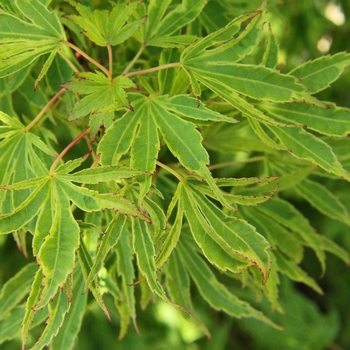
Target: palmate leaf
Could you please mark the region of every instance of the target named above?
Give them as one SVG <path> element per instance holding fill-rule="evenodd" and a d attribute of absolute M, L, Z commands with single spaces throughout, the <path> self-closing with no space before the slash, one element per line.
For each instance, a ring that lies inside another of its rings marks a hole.
<path fill-rule="evenodd" d="M 53 156 L 54 154 L 42 140 L 37 136 L 30 132 L 25 132 L 25 126 L 16 118 L 8 115 L 0 111 L 0 139 L 2 139 L 0 143 L 0 151 L 2 156 L 0 158 L 0 186 L 14 182 L 19 182 L 35 176 L 41 176 L 47 172 L 47 166 L 44 161 L 43 153 Z M 15 207 L 21 204 L 29 195 L 29 191 L 19 191 L 6 196 L 6 192 L 0 190 L 0 203 L 1 213 L 5 213 L 10 211 Z"/>
<path fill-rule="evenodd" d="M 37 260 L 44 276 L 43 287 L 40 298 L 34 308 L 37 309 L 46 305 L 52 297 L 56 294 L 58 287 L 62 286 L 74 266 L 75 252 L 79 245 L 79 227 L 72 214 L 70 201 L 86 212 L 108 209 L 115 210 L 127 215 L 131 215 L 148 220 L 144 215 L 139 212 L 131 202 L 119 196 L 107 193 L 98 193 L 83 187 L 74 186 L 71 181 L 84 181 L 84 174 L 86 174 L 86 180 L 91 183 L 100 181 L 99 176 L 102 172 L 105 180 L 117 179 L 117 167 L 107 167 L 104 171 L 91 169 L 92 173 L 84 170 L 74 180 L 74 174 L 70 175 L 66 173 L 72 170 L 73 166 L 67 166 L 66 170 L 52 176 L 48 175 L 38 178 L 26 180 L 17 184 L 9 185 L 7 189 L 19 189 L 36 187 L 24 202 L 13 212 L 0 217 L 0 233 L 9 233 L 22 227 L 36 215 L 39 215 L 35 230 L 34 241 L 34 252 L 37 256 Z M 129 174 L 123 173 L 119 178 L 129 177 L 141 173 L 136 171 Z M 76 167 L 80 162 L 74 161 Z"/>
<path fill-rule="evenodd" d="M 274 124 L 274 120 L 266 116 L 251 103 L 245 100 L 240 96 L 244 96 L 258 100 L 264 100 L 280 102 L 287 102 L 297 100 L 308 101 L 322 106 L 317 100 L 308 94 L 303 86 L 293 77 L 284 75 L 273 69 L 261 66 L 239 63 L 241 59 L 252 52 L 259 39 L 259 29 L 262 10 L 254 13 L 238 17 L 229 23 L 226 27 L 211 34 L 185 49 L 181 56 L 181 63 L 183 68 L 189 76 L 194 94 L 198 96 L 201 92 L 199 81 L 240 111 L 246 116 Z M 238 33 L 242 24 L 249 19 L 250 21 L 246 28 L 235 39 L 231 38 Z M 262 9 L 266 6 L 266 1 L 262 5 Z"/>
<path fill-rule="evenodd" d="M 130 95 L 135 112 L 129 111 L 113 123 L 99 143 L 98 150 L 101 155 L 101 162 L 105 165 L 118 163 L 123 155 L 131 148 L 131 160 L 130 164 L 132 168 L 143 170 L 149 173 L 154 173 L 159 147 L 158 129 L 172 154 L 178 158 L 181 164 L 190 171 L 195 172 L 207 181 L 217 198 L 224 204 L 230 207 L 217 187 L 207 167 L 209 160 L 208 155 L 201 143 L 202 139 L 194 124 L 183 119 L 174 113 L 178 113 L 194 120 L 201 120 L 235 122 L 235 120 L 225 117 L 202 106 L 199 112 L 196 108 L 198 101 L 185 95 L 168 98 L 164 96 L 152 96 L 146 97 L 139 94 Z M 176 101 L 173 106 L 170 101 Z M 192 140 L 190 145 L 187 141 Z"/>
<path fill-rule="evenodd" d="M 119 44 L 125 41 L 137 31 L 146 18 L 139 19 L 129 23 L 128 22 L 129 18 L 142 1 L 127 1 L 114 5 L 112 11 L 109 12 L 105 10 L 92 10 L 91 7 L 85 6 L 72 0 L 67 1 L 78 11 L 79 15 L 68 15 L 66 17 L 78 24 L 84 31 L 83 33 L 93 42 L 100 46 L 107 46 L 107 44 L 114 46 Z"/>
<path fill-rule="evenodd" d="M 75 104 L 69 115 L 68 120 L 74 120 L 90 114 L 90 126 L 92 127 L 91 134 L 95 136 L 100 125 L 109 126 L 114 118 L 114 111 L 125 108 L 133 110 L 128 98 L 125 89 L 131 88 L 135 88 L 135 85 L 129 78 L 120 76 L 111 81 L 100 72 L 93 73 L 89 72 L 79 73 L 76 79 L 63 84 L 61 85 L 70 91 L 78 94 L 87 95 Z"/>
<path fill-rule="evenodd" d="M 43 55 L 49 53 L 51 54 L 41 70 L 37 83 L 47 71 L 55 55 L 62 45 L 60 41 L 65 40 L 65 35 L 62 27 L 56 14 L 48 10 L 40 1 L 16 0 L 15 5 L 16 15 L 0 9 L 0 76 L 5 76 L 14 73 L 31 64 L 34 60 Z"/>
<path fill-rule="evenodd" d="M 257 44 L 261 31 L 259 22 L 261 18 L 262 10 L 254 13 L 243 15 L 236 18 L 225 27 L 211 34 L 185 49 L 181 56 L 181 63 L 186 72 L 190 74 L 190 79 L 194 85 L 194 81 L 199 80 L 210 88 L 211 82 L 224 86 L 228 89 L 256 99 L 263 99 L 287 101 L 297 97 L 297 95 L 303 92 L 304 88 L 296 83 L 296 80 L 283 76 L 276 71 L 260 66 L 255 66 L 236 63 L 248 54 L 250 54 Z M 234 40 L 231 38 L 238 33 L 242 24 L 249 19 L 250 22 L 245 30 Z M 276 92 L 276 85 L 280 85 L 282 90 Z M 199 95 L 201 91 L 194 88 L 194 93 Z"/>

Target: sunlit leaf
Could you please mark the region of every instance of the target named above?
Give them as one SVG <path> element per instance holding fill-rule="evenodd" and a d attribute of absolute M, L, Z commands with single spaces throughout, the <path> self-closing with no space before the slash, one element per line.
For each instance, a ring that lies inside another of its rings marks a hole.
<path fill-rule="evenodd" d="M 309 61 L 299 66 L 292 70 L 289 74 L 294 76 L 300 78 L 300 82 L 306 87 L 310 93 L 315 93 L 320 91 L 326 88 L 339 77 L 344 70 L 346 66 L 350 65 L 350 57 L 348 53 L 341 52 L 331 56 L 324 56 L 319 58 L 312 61 Z"/>

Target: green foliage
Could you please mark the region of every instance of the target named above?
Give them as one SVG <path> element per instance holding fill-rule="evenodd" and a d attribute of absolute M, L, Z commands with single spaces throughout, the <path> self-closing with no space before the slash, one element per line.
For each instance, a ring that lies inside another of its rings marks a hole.
<path fill-rule="evenodd" d="M 76 338 L 85 332 L 83 322 L 99 307 L 109 320 L 119 320 L 119 339 L 128 338 L 130 320 L 139 333 L 138 318 L 154 303 L 177 309 L 185 321 L 193 323 L 201 334 L 210 337 L 218 331 L 202 309 L 205 301 L 208 314 L 218 310 L 242 321 L 241 329 L 253 335 L 256 347 L 311 349 L 297 324 L 306 315 L 316 325 L 319 315 L 315 307 L 294 291 L 290 281 L 300 282 L 322 296 L 323 290 L 305 265 L 311 250 L 316 255 L 322 276 L 326 273 L 326 251 L 350 264 L 350 255 L 321 229 L 299 202 L 307 203 L 322 220 L 335 220 L 345 227 L 350 226 L 350 217 L 346 203 L 333 192 L 335 185 L 344 190 L 350 180 L 349 145 L 350 109 L 336 106 L 334 101 L 324 101 L 321 94 L 339 78 L 350 63 L 350 55 L 342 52 L 306 61 L 286 73 L 280 71 L 278 36 L 274 34 L 268 10 L 276 11 L 276 2 L 200 0 L 96 1 L 0 1 L 0 249 L 6 245 L 5 236 L 12 236 L 29 261 L 1 281 L 3 285 L 0 294 L 0 344 L 21 337 L 22 349 L 71 349 L 86 345 L 76 344 Z M 310 338 L 324 348 L 335 336 L 338 327 L 327 329 L 327 324 L 337 319 L 336 313 L 329 313 Z M 278 347 L 281 343 L 283 326 L 288 336 L 285 345 Z M 299 310 L 294 321 L 287 314 Z M 264 302 L 255 306 L 253 295 Z M 306 341 L 293 343 L 294 336 Z"/>

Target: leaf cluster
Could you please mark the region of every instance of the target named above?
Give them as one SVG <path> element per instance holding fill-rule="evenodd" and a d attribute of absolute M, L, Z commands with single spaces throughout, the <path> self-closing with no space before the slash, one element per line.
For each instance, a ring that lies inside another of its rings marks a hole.
<path fill-rule="evenodd" d="M 237 318 L 253 318 L 277 330 L 281 327 L 239 295 L 241 285 L 268 301 L 271 309 L 283 314 L 284 306 L 278 299 L 282 275 L 323 294 L 321 287 L 301 266 L 306 248 L 313 250 L 324 275 L 327 251 L 350 264 L 349 254 L 324 234 L 319 233 L 288 196 L 306 201 L 321 214 L 349 226 L 350 216 L 346 206 L 327 188 L 327 182 L 350 182 L 349 146 L 350 110 L 315 97 L 339 78 L 350 61 L 350 55 L 342 52 L 305 62 L 286 74 L 278 70 L 279 49 L 272 28 L 266 25 L 267 0 L 219 26 L 222 18 L 211 24 L 207 14 L 215 4 L 234 14 L 235 6 L 224 1 L 186 0 L 113 1 L 93 6 L 87 1 L 39 1 L 17 0 L 12 3 L 0 1 L 0 184 L 0 235 L 13 235 L 19 248 L 31 261 L 3 285 L 0 294 L 0 343 L 21 335 L 23 349 L 29 344 L 31 349 L 56 348 L 73 349 L 85 313 L 94 302 L 111 319 L 111 312 L 104 302 L 109 293 L 120 318 L 120 340 L 124 337 L 131 321 L 137 331 L 136 306 L 144 308 L 156 297 L 179 309 L 183 317 L 210 337 L 210 330 L 196 312 L 192 298 L 194 285 L 210 307 Z M 31 341 L 30 330 L 47 320 L 38 340 Z M 24 96 L 24 106 L 18 103 L 18 94 Z"/>

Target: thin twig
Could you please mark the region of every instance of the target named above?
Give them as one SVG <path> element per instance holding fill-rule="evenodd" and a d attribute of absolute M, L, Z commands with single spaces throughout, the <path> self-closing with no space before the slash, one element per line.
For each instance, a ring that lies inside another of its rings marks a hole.
<path fill-rule="evenodd" d="M 59 50 L 59 54 L 66 62 L 72 69 L 75 73 L 78 73 L 79 71 L 79 69 L 75 66 L 73 62 L 60 51 Z"/>
<path fill-rule="evenodd" d="M 183 182 L 184 178 L 177 172 L 173 169 L 166 165 L 158 161 L 156 161 L 156 164 L 160 167 L 166 170 L 176 177 L 180 182 Z"/>
<path fill-rule="evenodd" d="M 90 132 L 91 128 L 88 128 L 71 142 L 57 157 L 53 163 L 50 169 L 50 176 L 53 176 L 54 171 L 59 162 L 70 149 Z"/>
<path fill-rule="evenodd" d="M 67 91 L 65 88 L 63 88 L 52 98 L 40 112 L 35 118 L 35 119 L 31 121 L 31 122 L 24 130 L 24 132 L 28 132 L 42 117 L 52 105 L 61 95 Z"/>
<path fill-rule="evenodd" d="M 180 61 L 175 63 L 171 63 L 163 65 L 156 67 L 143 70 L 141 70 L 124 74 L 123 75 L 123 76 L 128 77 L 136 76 L 144 74 L 146 74 L 159 71 L 160 70 L 177 67 L 180 67 L 181 65 Z"/>
<path fill-rule="evenodd" d="M 62 43 L 68 46 L 85 58 L 89 61 L 96 66 L 105 73 L 107 77 L 111 80 L 112 77 L 111 76 L 110 72 L 103 66 L 98 62 L 91 57 L 79 48 L 73 44 L 67 41 L 62 41 Z"/>
<path fill-rule="evenodd" d="M 107 47 L 109 62 L 109 72 L 111 78 L 113 75 L 113 54 L 111 45 L 108 42 Z"/>
<path fill-rule="evenodd" d="M 127 74 L 132 67 L 141 55 L 144 50 L 146 46 L 146 43 L 143 43 L 140 48 L 139 50 L 134 57 L 129 63 L 125 69 L 124 70 L 122 74 L 123 75 Z"/>

